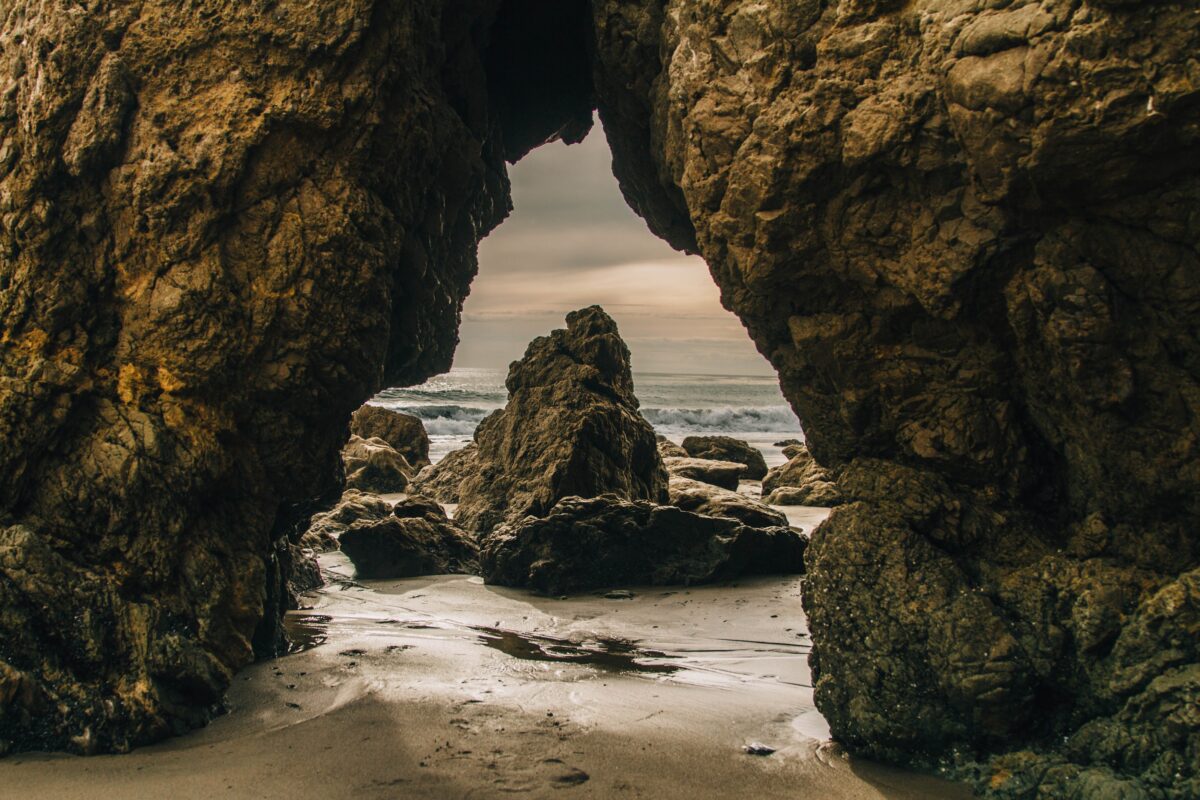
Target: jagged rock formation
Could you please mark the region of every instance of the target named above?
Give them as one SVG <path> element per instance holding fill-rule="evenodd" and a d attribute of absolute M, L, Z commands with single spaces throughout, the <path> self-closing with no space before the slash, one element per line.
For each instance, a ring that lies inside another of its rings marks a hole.
<path fill-rule="evenodd" d="M 485 418 L 474 433 L 478 448 L 473 469 L 460 484 L 460 505 L 454 518 L 469 530 L 486 533 L 504 521 L 516 521 L 527 515 L 544 515 L 564 496 L 594 497 L 608 492 L 624 499 L 666 501 L 667 481 L 652 427 L 638 414 L 627 348 L 611 318 L 597 305 L 567 314 L 567 327 L 531 341 L 523 359 L 512 363 L 506 381 L 508 400 L 505 408 Z"/>
<path fill-rule="evenodd" d="M 0 748 L 120 749 L 204 722 L 236 668 L 277 647 L 290 543 L 338 486 L 338 455 L 351 411 L 385 384 L 413 383 L 448 366 L 477 241 L 507 211 L 503 162 L 554 136 L 579 139 L 598 104 L 625 196 L 659 236 L 706 257 L 724 299 L 777 370 L 818 462 L 835 470 L 846 501 L 813 536 L 807 595 L 817 699 L 837 737 L 859 752 L 918 763 L 1003 756 L 981 774 L 988 791 L 1011 797 L 1107 790 L 1121 775 L 1161 797 L 1198 796 L 1196 698 L 1195 573 L 1200 564 L 1200 460 L 1197 456 L 1200 160 L 1199 20 L 1191 4 L 1109 0 L 725 2 L 595 0 L 585 3 L 280 2 L 270 12 L 233 2 L 76 5 L 14 0 L 0 17 Z"/>
<path fill-rule="evenodd" d="M 348 488 L 334 506 L 326 511 L 314 515 L 308 528 L 301 538 L 299 544 L 318 553 L 337 549 L 337 537 L 346 531 L 353 523 L 363 521 L 377 521 L 385 518 L 392 513 L 392 504 L 370 493 Z"/>
<path fill-rule="evenodd" d="M 741 478 L 745 472 L 745 465 L 735 462 L 685 457 L 667 457 L 662 459 L 664 465 L 671 476 L 694 480 L 710 484 L 724 489 L 733 491 L 737 489 Z"/>
<path fill-rule="evenodd" d="M 460 502 L 460 494 L 459 489 L 463 480 L 475 471 L 478 447 L 474 441 L 462 448 L 449 453 L 436 464 L 425 468 L 414 478 L 410 486 L 411 490 L 446 504 L 456 504 Z"/>
<path fill-rule="evenodd" d="M 760 451 L 746 442 L 732 437 L 715 436 L 688 436 L 682 442 L 682 449 L 691 457 L 705 459 L 736 462 L 744 465 L 743 479 L 761 480 L 768 472 L 764 457 Z"/>
<path fill-rule="evenodd" d="M 447 516 L 436 502 L 415 496 L 397 504 L 392 515 L 382 520 L 354 523 L 339 539 L 340 548 L 354 564 L 357 576 L 364 579 L 395 579 L 425 575 L 476 572 L 478 567 L 478 548 L 473 538 Z"/>
<path fill-rule="evenodd" d="M 350 424 L 351 434 L 366 439 L 379 438 L 403 456 L 407 463 L 416 471 L 430 465 L 429 453 L 430 441 L 422 421 L 417 417 L 366 403 L 352 414 Z"/>
<path fill-rule="evenodd" d="M 770 470 L 762 481 L 762 492 L 766 503 L 774 505 L 805 505 L 831 507 L 840 504 L 843 498 L 832 476 L 815 461 L 805 445 L 800 444 L 784 447 L 784 454 L 789 456 L 789 461 Z"/>
<path fill-rule="evenodd" d="M 1195 69 L 1200 20 L 1191 4 L 1057 1 L 999 3 L 858 1 L 709 4 L 594 2 L 598 101 L 625 194 L 656 233 L 705 255 L 726 306 L 736 312 L 777 371 L 819 463 L 835 469 L 847 500 L 813 536 L 805 601 L 812 629 L 817 702 L 838 738 L 862 753 L 921 764 L 1027 748 L 1032 754 L 983 771 L 984 789 L 1030 798 L 1041 783 L 1087 774 L 1092 790 L 1114 773 L 1134 777 L 1168 798 L 1195 795 L 1200 725 L 1178 713 L 1200 690 L 1188 629 L 1194 611 L 1165 597 L 1186 597 L 1189 577 L 1200 564 L 1200 454 L 1193 422 L 1200 410 L 1200 344 L 1194 322 L 1200 303 L 1200 224 L 1193 210 L 1200 192 L 1200 84 Z"/>
<path fill-rule="evenodd" d="M 801 573 L 807 537 L 788 527 L 752 527 L 726 517 L 710 517 L 644 501 L 627 501 L 610 494 L 595 498 L 564 497 L 546 516 L 500 526 L 481 540 L 480 565 L 486 583 L 527 588 L 554 595 L 618 586 L 655 585 L 689 585 L 753 574 Z"/>
<path fill-rule="evenodd" d="M 787 517 L 749 496 L 717 487 L 711 484 L 672 475 L 669 481 L 669 505 L 701 515 L 730 517 L 752 527 L 776 527 L 788 525 Z"/>

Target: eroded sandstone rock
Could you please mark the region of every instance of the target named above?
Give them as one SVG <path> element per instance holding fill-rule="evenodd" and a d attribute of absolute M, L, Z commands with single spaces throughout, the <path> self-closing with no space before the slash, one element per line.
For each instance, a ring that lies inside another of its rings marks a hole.
<path fill-rule="evenodd" d="M 788 525 L 787 517 L 749 496 L 733 491 L 726 490 L 708 483 L 672 475 L 669 481 L 669 505 L 698 514 L 734 518 L 751 527 L 775 527 Z"/>
<path fill-rule="evenodd" d="M 422 469 L 412 481 L 411 490 L 446 504 L 457 504 L 460 500 L 460 487 L 463 480 L 476 469 L 478 446 L 474 441 L 462 448 L 449 453 L 436 464 Z"/>
<path fill-rule="evenodd" d="M 826 469 L 817 464 L 805 445 L 800 444 L 784 447 L 784 454 L 789 456 L 789 461 L 768 471 L 762 482 L 762 490 L 765 503 L 773 505 L 804 505 L 828 507 L 836 506 L 842 502 L 842 496 L 833 478 Z"/>
<path fill-rule="evenodd" d="M 364 439 L 377 438 L 381 439 L 403 456 L 415 472 L 430 465 L 429 453 L 430 441 L 422 421 L 418 417 L 371 404 L 365 404 L 353 413 L 350 425 L 351 433 Z"/>
<path fill-rule="evenodd" d="M 660 455 L 663 459 L 670 457 L 689 457 L 688 453 L 683 447 L 664 436 L 660 435 L 656 435 L 657 448 Z"/>
<path fill-rule="evenodd" d="M 378 438 L 366 439 L 353 435 L 342 451 L 347 488 L 369 493 L 380 494 L 403 492 L 415 472 L 404 457 L 383 440 Z"/>
<path fill-rule="evenodd" d="M 690 436 L 683 439 L 682 448 L 690 457 L 740 463 L 746 467 L 741 477 L 753 480 L 760 480 L 767 474 L 767 468 L 764 457 L 760 451 L 746 442 L 732 437 L 715 435 L 711 436 Z"/>
<path fill-rule="evenodd" d="M 429 508 L 415 509 L 411 506 L 403 509 L 400 516 L 393 515 L 380 521 L 355 523 L 338 539 L 341 549 L 354 564 L 357 576 L 364 579 L 395 579 L 425 575 L 456 573 L 474 573 L 477 569 L 477 546 L 473 537 L 452 521 L 438 507 L 435 512 Z"/>
<path fill-rule="evenodd" d="M 554 595 L 615 586 L 694 584 L 752 574 L 785 574 L 802 572 L 806 538 L 789 527 L 750 527 L 727 517 L 709 517 L 643 501 L 626 501 L 611 495 L 588 499 L 573 497 L 562 499 L 546 516 L 502 525 L 481 540 L 480 569 L 487 583 L 528 588 Z"/>
<path fill-rule="evenodd" d="M 670 475 L 703 482 L 728 490 L 736 490 L 746 469 L 745 465 L 735 462 L 687 457 L 665 457 L 662 462 Z"/>
<path fill-rule="evenodd" d="M 508 403 L 482 421 L 476 431 L 477 453 L 473 467 L 460 484 L 460 504 L 455 517 L 466 529 L 485 533 L 502 522 L 518 520 L 527 515 L 543 516 L 564 496 L 592 497 L 609 492 L 625 499 L 666 500 L 667 481 L 652 427 L 637 412 L 628 350 L 611 318 L 597 305 L 567 314 L 567 327 L 531 341 L 523 359 L 512 364 L 507 378 Z"/>
<path fill-rule="evenodd" d="M 383 519 L 392 513 L 392 504 L 372 494 L 354 489 L 347 489 L 335 505 L 328 510 L 314 515 L 299 544 L 318 553 L 338 549 L 337 537 L 356 522 Z"/>

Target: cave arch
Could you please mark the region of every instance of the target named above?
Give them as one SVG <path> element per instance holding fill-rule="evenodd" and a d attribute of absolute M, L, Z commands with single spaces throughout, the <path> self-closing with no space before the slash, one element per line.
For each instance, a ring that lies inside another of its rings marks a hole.
<path fill-rule="evenodd" d="M 1186 8 L 1169 5 L 1026 3 L 957 13 L 930 3 L 689 3 L 382 2 L 105 6 L 83 13 L 17 0 L 0 28 L 0 209 L 0 748 L 124 749 L 202 723 L 239 665 L 276 642 L 289 532 L 336 479 L 336 454 L 349 412 L 384 383 L 413 383 L 448 366 L 460 304 L 475 270 L 474 245 L 509 210 L 503 163 L 550 137 L 579 137 L 594 105 L 606 124 L 623 193 L 658 236 L 705 257 L 727 304 L 774 366 L 814 448 L 854 500 L 814 537 L 807 606 L 813 626 L 818 702 L 840 739 L 877 756 L 928 763 L 953 750 L 978 759 L 1028 746 L 1043 755 L 997 760 L 996 776 L 1128 775 L 1152 786 L 1195 780 L 1196 726 L 1163 727 L 1172 707 L 1196 699 L 1197 497 L 1197 225 L 1199 105 L 1189 66 L 1200 28 Z M 564 34 L 572 47 L 529 46 Z M 528 77 L 554 75 L 531 93 Z"/>

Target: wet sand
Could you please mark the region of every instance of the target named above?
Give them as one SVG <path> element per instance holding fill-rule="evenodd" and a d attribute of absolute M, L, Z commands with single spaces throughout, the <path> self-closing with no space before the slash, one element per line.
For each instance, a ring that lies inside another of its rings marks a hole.
<path fill-rule="evenodd" d="M 289 627 L 309 649 L 250 668 L 238 676 L 229 694 L 230 711 L 199 732 L 123 756 L 79 757 L 25 753 L 0 761 L 0 797 L 41 798 L 309 798 L 491 798 L 516 794 L 535 797 L 638 798 L 966 798 L 963 787 L 848 757 L 827 739 L 828 731 L 812 702 L 798 578 L 763 578 L 710 587 L 632 589 L 632 598 L 586 595 L 564 600 L 482 585 L 480 578 L 457 576 L 357 583 L 346 558 L 335 553 L 322 558 L 332 584 L 311 596 L 313 608 L 289 615 Z M 753 741 L 777 748 L 769 757 L 742 752 Z"/>

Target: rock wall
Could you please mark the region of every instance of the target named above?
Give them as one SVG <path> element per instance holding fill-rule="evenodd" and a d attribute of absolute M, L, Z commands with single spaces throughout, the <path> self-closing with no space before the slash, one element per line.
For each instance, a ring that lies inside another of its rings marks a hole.
<path fill-rule="evenodd" d="M 803 422 L 815 457 L 835 474 L 847 501 L 814 536 L 807 558 L 817 700 L 839 738 L 861 753 L 932 765 L 995 758 L 979 779 L 998 796 L 1069 796 L 1133 780 L 1165 797 L 1196 796 L 1200 684 L 1198 382 L 1200 103 L 1196 4 L 1118 0 L 776 0 L 592 0 L 590 28 L 579 3 L 445 0 L 188 4 L 13 0 L 0 11 L 0 747 L 122 748 L 203 722 L 236 668 L 275 646 L 287 546 L 314 499 L 333 490 L 348 414 L 381 385 L 413 383 L 449 366 L 461 302 L 475 269 L 474 245 L 508 210 L 503 164 L 551 137 L 582 137 L 595 93 L 625 196 L 658 235 L 707 259 L 726 306 L 740 315 Z"/>
<path fill-rule="evenodd" d="M 847 501 L 813 537 L 805 604 L 812 629 L 817 702 L 838 738 L 867 755 L 928 765 L 950 765 L 1018 749 L 979 774 L 988 789 L 1005 796 L 1074 796 L 1131 775 L 1167 797 L 1196 796 L 1200 731 L 1200 668 L 1196 642 L 1200 465 L 1197 448 L 1200 195 L 1200 16 L 1194 3 L 926 0 L 643 2 L 595 1 L 597 98 L 625 195 L 657 234 L 704 254 L 723 297 L 777 371 L 819 462 L 835 471 Z"/>
<path fill-rule="evenodd" d="M 410 384 L 450 367 L 462 299 L 475 272 L 475 244 L 509 209 L 507 182 L 486 104 L 484 45 L 495 3 L 389 2 L 103 2 L 87 4 L 15 0 L 0 11 L 0 747 L 119 750 L 200 724 L 218 707 L 233 670 L 276 647 L 287 549 L 280 544 L 323 496 L 332 500 L 350 411 L 385 384 Z"/>

